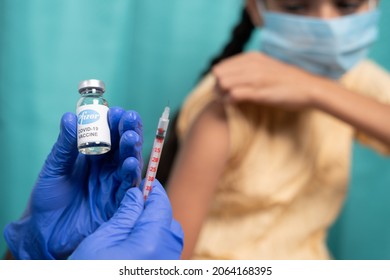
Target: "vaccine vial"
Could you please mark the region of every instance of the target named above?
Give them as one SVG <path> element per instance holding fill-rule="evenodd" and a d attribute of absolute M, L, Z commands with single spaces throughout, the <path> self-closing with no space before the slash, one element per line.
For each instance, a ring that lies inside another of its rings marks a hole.
<path fill-rule="evenodd" d="M 110 133 L 107 116 L 108 112 L 108 102 L 103 98 L 103 94 L 105 91 L 105 86 L 102 80 L 91 79 L 89 80 L 85 80 L 80 82 L 78 89 L 81 96 L 77 104 L 76 112 L 77 118 L 77 141 L 78 149 L 81 153 L 89 155 L 97 155 L 107 153 L 111 148 L 111 144 Z"/>

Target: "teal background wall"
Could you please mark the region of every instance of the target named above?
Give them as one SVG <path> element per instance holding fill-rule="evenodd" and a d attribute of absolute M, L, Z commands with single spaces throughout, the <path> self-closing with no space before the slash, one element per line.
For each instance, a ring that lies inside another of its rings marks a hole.
<path fill-rule="evenodd" d="M 152 142 L 155 126 L 159 116 L 167 102 L 175 111 L 192 88 L 211 57 L 217 53 L 229 36 L 232 27 L 238 19 L 243 0 L 109 0 L 0 0 L 0 146 L 2 150 L 0 161 L 0 232 L 6 224 L 20 217 L 38 173 L 57 136 L 61 115 L 67 111 L 75 111 L 75 105 L 78 99 L 77 86 L 82 79 L 95 78 L 104 80 L 107 87 L 106 97 L 110 105 L 139 111 L 144 120 L 145 142 L 145 155 L 147 155 Z M 390 213 L 390 161 L 363 147 L 356 145 L 354 151 L 351 191 L 343 212 L 330 237 L 330 245 L 336 258 L 390 258 L 390 224 L 387 217 Z M 390 3 L 382 1 L 383 16 L 381 22 L 382 36 L 371 52 L 373 59 L 390 70 L 390 55 L 389 51 L 390 35 L 385 32 L 389 23 Z M 258 32 L 251 41 L 250 49 L 258 46 Z M 0 242 L 0 253 L 5 251 L 5 242 L 1 235 Z"/>

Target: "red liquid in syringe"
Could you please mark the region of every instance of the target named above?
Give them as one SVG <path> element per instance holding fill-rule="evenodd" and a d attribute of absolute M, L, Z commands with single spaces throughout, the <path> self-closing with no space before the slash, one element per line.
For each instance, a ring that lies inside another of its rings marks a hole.
<path fill-rule="evenodd" d="M 158 127 L 156 133 L 148 166 L 145 180 L 145 184 L 143 194 L 145 200 L 146 200 L 153 187 L 153 182 L 154 182 L 157 171 L 164 142 L 166 133 L 168 127 L 169 121 L 169 107 L 165 107 L 165 109 L 159 121 Z"/>

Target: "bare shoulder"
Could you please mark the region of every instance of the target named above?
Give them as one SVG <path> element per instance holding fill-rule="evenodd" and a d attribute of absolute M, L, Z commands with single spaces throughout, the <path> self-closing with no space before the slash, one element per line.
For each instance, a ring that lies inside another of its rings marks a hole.
<path fill-rule="evenodd" d="M 181 147 L 174 171 L 173 177 L 182 177 L 181 174 L 186 174 L 193 179 L 196 172 L 203 175 L 197 179 L 202 178 L 206 181 L 222 171 L 227 160 L 229 145 L 229 136 L 228 125 L 223 104 L 216 102 L 212 102 L 204 108 L 204 110 L 196 117 L 184 138 Z M 175 184 L 179 181 L 176 178 L 169 183 Z M 209 185 L 205 182 L 197 182 L 201 185 Z M 212 169 L 213 173 L 206 176 Z"/>
<path fill-rule="evenodd" d="M 214 136 L 226 136 L 227 138 L 228 132 L 228 127 L 227 118 L 226 114 L 225 109 L 222 103 L 218 101 L 214 101 L 209 104 L 202 110 L 194 121 L 188 133 L 190 137 L 196 134 L 204 134 L 209 136 L 212 140 Z"/>

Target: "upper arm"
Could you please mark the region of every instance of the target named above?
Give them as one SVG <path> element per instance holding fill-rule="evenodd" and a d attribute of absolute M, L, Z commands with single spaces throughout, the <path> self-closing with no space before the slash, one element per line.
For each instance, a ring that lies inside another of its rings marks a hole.
<path fill-rule="evenodd" d="M 223 107 L 220 103 L 214 102 L 209 105 L 198 117 L 192 125 L 184 139 L 172 173 L 168 183 L 168 192 L 172 205 L 174 217 L 180 222 L 183 228 L 185 236 L 183 258 L 190 258 L 201 228 L 202 223 L 206 216 L 210 205 L 212 201 L 219 178 L 223 172 L 228 155 L 229 143 L 229 135 L 226 117 Z"/>
<path fill-rule="evenodd" d="M 365 117 L 363 119 L 367 121 L 375 116 L 377 120 L 373 120 L 371 127 L 377 127 L 376 129 L 377 133 L 370 133 L 370 129 L 363 129 L 355 126 L 355 135 L 357 140 L 363 144 L 367 145 L 381 153 L 390 154 L 390 146 L 386 140 L 383 140 L 389 138 L 390 133 L 386 125 L 382 125 L 388 120 L 388 111 L 390 107 L 390 76 L 388 72 L 372 62 L 368 61 L 364 61 L 347 73 L 341 80 L 341 84 L 351 92 L 367 97 L 383 104 L 378 104 L 376 109 L 369 110 L 369 108 L 365 105 L 362 110 L 359 110 L 360 114 Z M 378 138 L 378 135 L 383 136 Z"/>

